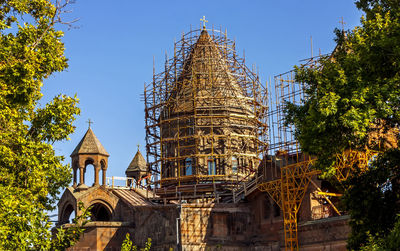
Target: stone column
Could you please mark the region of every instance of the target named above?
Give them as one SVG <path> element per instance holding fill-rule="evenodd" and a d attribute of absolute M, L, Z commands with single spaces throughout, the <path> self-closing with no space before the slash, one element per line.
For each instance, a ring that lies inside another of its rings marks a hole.
<path fill-rule="evenodd" d="M 79 167 L 80 174 L 80 178 L 79 185 L 85 184 L 84 183 L 84 167 Z"/>
<path fill-rule="evenodd" d="M 105 186 L 106 186 L 106 170 L 108 169 L 102 169 L 102 185 Z"/>
<path fill-rule="evenodd" d="M 95 176 L 94 174 L 95 177 L 94 186 L 98 186 L 99 184 L 99 173 L 100 169 L 99 165 L 93 165 L 94 167 Z"/>

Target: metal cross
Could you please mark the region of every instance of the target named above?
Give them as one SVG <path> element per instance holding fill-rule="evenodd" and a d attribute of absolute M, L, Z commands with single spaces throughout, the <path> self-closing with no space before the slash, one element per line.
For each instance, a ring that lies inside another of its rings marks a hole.
<path fill-rule="evenodd" d="M 206 27 L 206 22 L 207 22 L 209 21 L 205 19 L 205 17 L 204 15 L 202 19 L 199 20 L 203 22 L 203 29 L 207 28 Z"/>
<path fill-rule="evenodd" d="M 342 24 L 342 32 L 344 29 L 344 24 L 346 24 L 346 22 L 344 22 L 343 17 L 341 17 L 341 21 L 338 22 Z"/>
<path fill-rule="evenodd" d="M 137 144 L 138 150 L 139 152 L 140 145 L 141 144 Z"/>
<path fill-rule="evenodd" d="M 89 124 L 89 128 L 90 128 L 92 123 L 93 123 L 90 119 L 89 117 L 88 121 L 85 121 Z"/>

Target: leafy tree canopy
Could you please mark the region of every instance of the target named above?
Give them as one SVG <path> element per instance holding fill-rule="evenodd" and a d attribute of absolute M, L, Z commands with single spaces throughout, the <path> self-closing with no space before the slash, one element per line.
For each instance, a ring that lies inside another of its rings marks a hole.
<path fill-rule="evenodd" d="M 396 2 L 398 6 L 400 1 L 357 1 L 357 6 L 367 12 L 367 17 L 362 17 L 361 26 L 345 33 L 336 29 L 336 39 L 337 45 L 332 55 L 320 58 L 316 67 L 301 66 L 296 68 L 296 80 L 307 83 L 306 94 L 308 98 L 304 105 L 296 106 L 288 103 L 287 110 L 287 122 L 295 125 L 297 129 L 296 136 L 305 152 L 318 156 L 322 167 L 332 166 L 333 156 L 347 149 L 362 149 L 366 146 L 373 149 L 378 147 L 378 140 L 371 140 L 371 135 L 378 132 L 382 135 L 396 127 L 400 121 L 400 42 L 400 8 L 394 9 L 384 8 L 377 2 Z M 379 142 L 383 145 L 389 142 Z"/>
<path fill-rule="evenodd" d="M 63 32 L 55 28 L 56 24 L 61 22 L 60 16 L 65 3 L 53 3 L 47 0 L 0 0 L 0 206 L 0 250 L 43 250 L 58 249 L 51 242 L 50 222 L 46 212 L 53 209 L 60 189 L 67 186 L 71 178 L 71 171 L 68 165 L 63 165 L 63 156 L 56 156 L 52 144 L 57 141 L 68 139 L 68 135 L 74 131 L 72 123 L 80 111 L 77 107 L 77 99 L 60 94 L 42 108 L 38 103 L 42 96 L 41 89 L 44 79 L 48 78 L 52 73 L 63 71 L 67 66 L 67 60 L 64 55 L 64 45 L 61 40 Z"/>
<path fill-rule="evenodd" d="M 400 0 L 358 0 L 355 5 L 366 14 L 361 19 L 361 25 L 347 32 L 336 30 L 336 47 L 331 55 L 321 58 L 314 67 L 305 66 L 295 67 L 296 81 L 307 83 L 305 92 L 307 97 L 303 105 L 298 106 L 288 103 L 286 109 L 287 114 L 286 123 L 296 125 L 295 134 L 303 151 L 318 157 L 316 167 L 322 170 L 325 177 L 331 177 L 334 173 L 335 156 L 348 149 L 364 151 L 365 147 L 381 151 L 379 155 L 366 172 L 353 175 L 347 182 L 348 189 L 342 203 L 351 215 L 352 234 L 348 243 L 350 249 L 358 249 L 368 242 L 369 234 L 381 240 L 386 240 L 391 231 L 395 234 L 397 230 L 392 230 L 399 209 L 400 179 L 400 151 L 397 145 L 400 119 Z"/>

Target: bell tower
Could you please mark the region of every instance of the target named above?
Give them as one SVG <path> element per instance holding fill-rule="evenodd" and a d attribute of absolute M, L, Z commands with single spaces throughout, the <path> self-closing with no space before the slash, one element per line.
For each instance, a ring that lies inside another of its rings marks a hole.
<path fill-rule="evenodd" d="M 139 150 L 139 145 L 138 148 L 137 152 L 125 172 L 126 176 L 126 177 L 135 179 L 137 184 L 143 178 L 147 176 L 149 173 L 147 168 L 147 164 L 143 156 Z"/>
<path fill-rule="evenodd" d="M 73 187 L 75 188 L 84 189 L 88 187 L 86 183 L 85 178 L 86 169 L 88 165 L 93 165 L 94 169 L 94 181 L 93 186 L 99 186 L 99 179 L 100 169 L 102 172 L 102 185 L 105 186 L 106 184 L 106 173 L 108 166 L 108 159 L 109 155 L 98 139 L 95 135 L 90 127 L 90 122 L 89 127 L 86 133 L 82 139 L 76 147 L 70 156 L 72 160 L 73 178 Z M 78 169 L 79 171 L 79 183 L 77 183 L 78 177 Z"/>

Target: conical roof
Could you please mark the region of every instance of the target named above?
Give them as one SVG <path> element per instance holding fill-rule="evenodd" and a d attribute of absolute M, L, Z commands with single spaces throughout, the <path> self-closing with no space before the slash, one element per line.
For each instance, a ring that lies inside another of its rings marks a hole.
<path fill-rule="evenodd" d="M 171 95 L 179 102 L 173 104 L 173 111 L 182 112 L 189 112 L 193 110 L 209 103 L 209 99 L 216 97 L 222 99 L 225 97 L 243 97 L 243 90 L 239 85 L 235 76 L 231 71 L 229 64 L 224 56 L 218 43 L 210 36 L 205 28 L 201 33 L 193 47 L 188 57 L 184 62 L 182 71 L 179 77 L 178 85 Z M 193 90 L 196 94 L 196 97 L 202 102 L 196 102 L 196 107 L 193 107 L 193 100 L 192 102 Z M 236 102 L 226 101 L 230 104 L 223 104 L 226 106 L 242 106 L 243 104 Z"/>
<path fill-rule="evenodd" d="M 140 152 L 139 150 L 138 150 L 133 159 L 129 165 L 126 171 L 126 173 L 130 172 L 139 171 L 147 171 L 147 166 L 146 162 L 144 158 Z"/>
<path fill-rule="evenodd" d="M 184 64 L 184 70 L 181 75 L 185 75 L 185 73 L 192 74 L 193 67 L 195 71 L 203 72 L 207 72 L 207 71 L 211 65 L 213 71 L 228 71 L 228 65 L 220 50 L 219 45 L 216 41 L 215 42 L 206 30 L 202 30 L 202 31 L 196 43 L 195 43 L 187 61 Z M 191 72 L 184 72 L 189 70 Z"/>
<path fill-rule="evenodd" d="M 108 152 L 107 152 L 93 132 L 90 127 L 89 128 L 84 136 L 74 150 L 71 155 L 71 157 L 75 155 L 82 154 L 99 154 L 107 156 L 109 156 Z"/>

